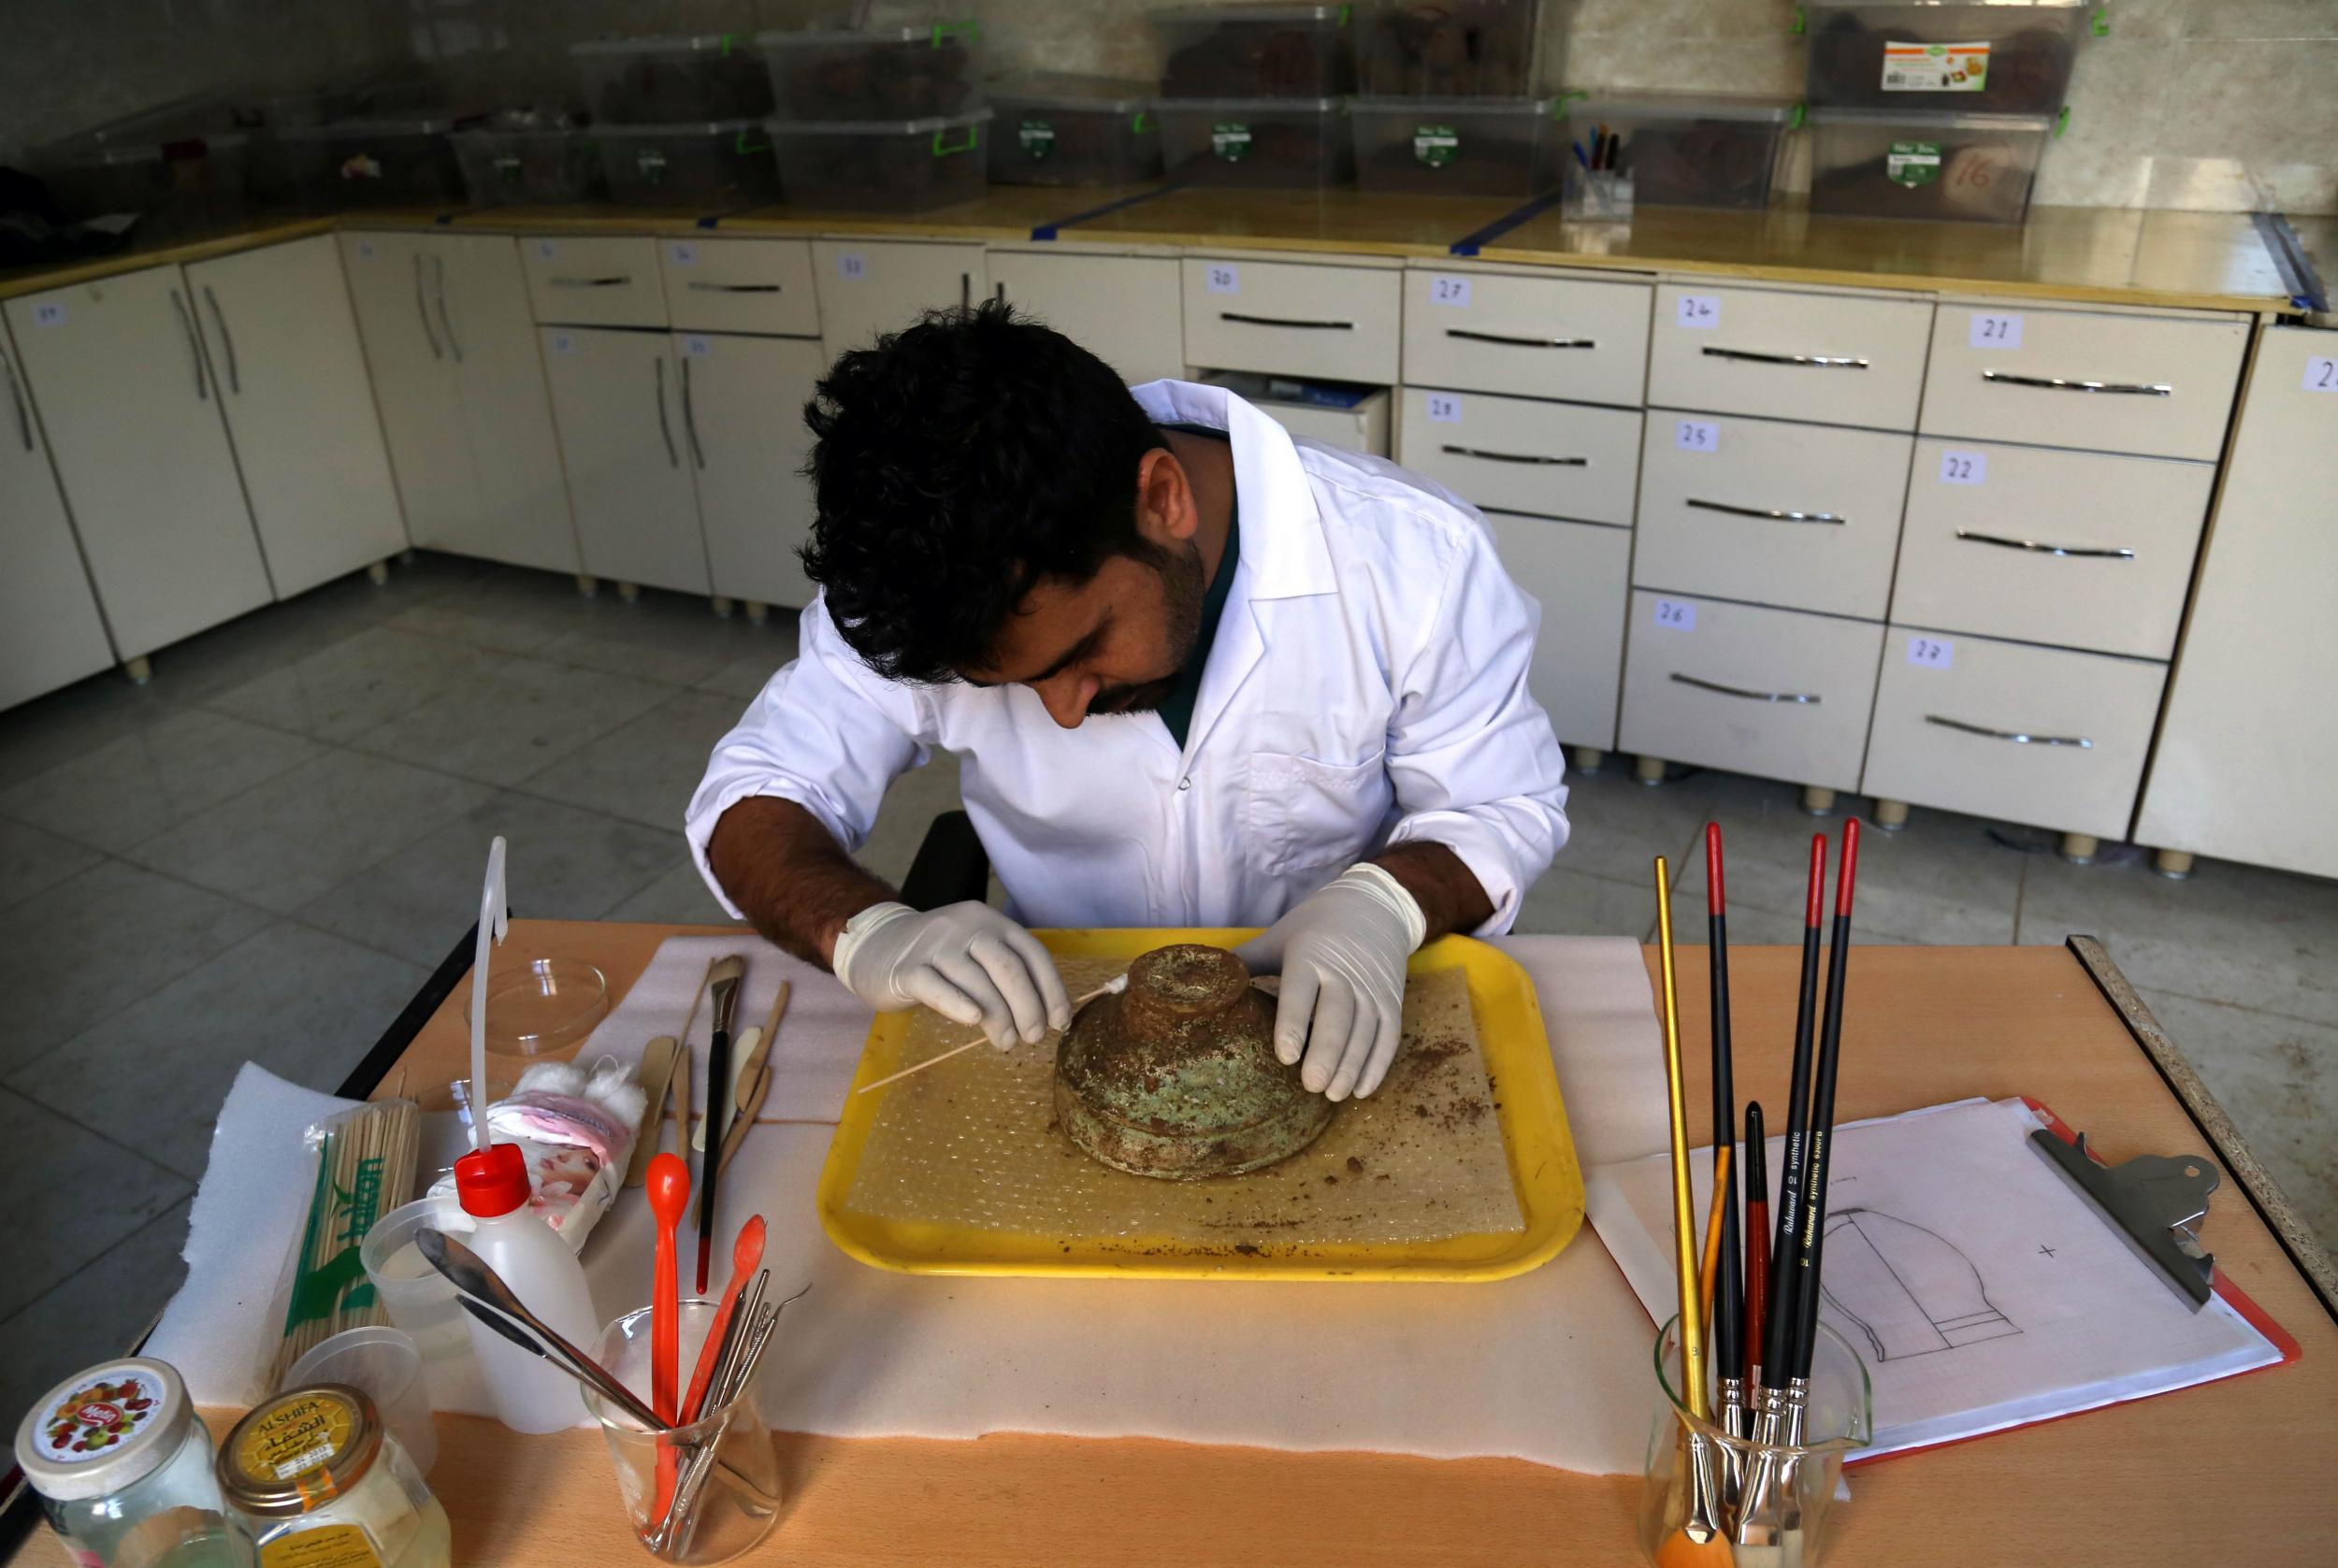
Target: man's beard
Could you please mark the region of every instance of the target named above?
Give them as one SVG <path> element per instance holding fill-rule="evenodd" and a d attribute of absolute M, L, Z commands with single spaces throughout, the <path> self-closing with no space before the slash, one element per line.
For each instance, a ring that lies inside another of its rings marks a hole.
<path fill-rule="evenodd" d="M 1090 712 L 1107 714 L 1152 712 L 1173 692 L 1197 650 L 1206 587 L 1199 547 L 1190 540 L 1148 551 L 1147 561 L 1161 581 L 1164 595 L 1165 640 L 1171 653 L 1168 673 L 1148 681 L 1104 687 L 1090 703 Z"/>

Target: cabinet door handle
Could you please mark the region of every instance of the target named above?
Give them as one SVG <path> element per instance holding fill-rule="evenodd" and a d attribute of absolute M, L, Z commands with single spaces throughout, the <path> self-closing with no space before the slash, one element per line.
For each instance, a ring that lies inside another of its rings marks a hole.
<path fill-rule="evenodd" d="M 414 285 L 414 295 L 418 316 L 434 360 L 443 360 L 443 352 L 431 324 L 424 280 L 424 258 L 418 250 L 411 256 Z"/>
<path fill-rule="evenodd" d="M 1831 368 L 1869 369 L 1871 362 L 1864 356 L 1838 356 L 1768 352 L 1704 346 L 1700 351 L 1703 355 L 1728 360 L 1777 365 Z"/>
<path fill-rule="evenodd" d="M 691 453 L 695 468 L 702 471 L 705 467 L 702 451 L 695 424 L 694 405 L 690 365 L 689 358 L 680 360 L 681 392 L 686 437 Z"/>
<path fill-rule="evenodd" d="M 963 311 L 971 309 L 971 272 L 961 271 L 961 295 L 960 307 Z"/>
<path fill-rule="evenodd" d="M 1680 672 L 1671 672 L 1668 677 L 1670 681 L 1718 694 L 1744 699 L 1772 703 L 1817 705 L 1823 700 L 1820 695 L 1784 692 L 1768 692 L 1720 683 Z"/>
<path fill-rule="evenodd" d="M 1220 318 L 1223 321 L 1286 328 L 1314 330 L 1354 330 L 1353 322 L 1341 321 L 1279 318 L 1221 310 Z"/>
<path fill-rule="evenodd" d="M 229 373 L 229 389 L 233 395 L 240 396 L 239 373 L 236 350 L 222 309 L 210 285 L 205 284 L 203 291 L 205 298 L 209 307 L 222 337 Z"/>
<path fill-rule="evenodd" d="M 1927 713 L 1926 723 L 1968 734 L 2018 744 L 2083 749 L 2092 749 L 2094 742 L 2085 736 L 2050 736 L 1996 729 L 1937 714 Z"/>
<path fill-rule="evenodd" d="M 5 374 L 9 389 L 16 421 L 24 449 L 28 453 L 34 451 L 36 446 L 28 407 L 12 362 L 4 349 L 0 349 L 0 374 Z"/>
<path fill-rule="evenodd" d="M 2038 377 L 1984 369 L 1980 375 L 1984 381 L 2032 388 L 2120 395 L 2171 396 L 2173 389 L 2170 383 L 2122 383 L 2047 377 Z"/>
<path fill-rule="evenodd" d="M 665 397 L 665 359 L 662 353 L 654 361 L 655 378 L 655 394 L 659 427 L 670 460 L 670 467 L 678 468 L 681 462 L 672 437 Z"/>
<path fill-rule="evenodd" d="M 559 288 L 599 288 L 628 286 L 631 281 L 629 275 L 613 275 L 599 277 L 584 278 L 556 276 L 548 280 L 549 286 Z"/>
<path fill-rule="evenodd" d="M 783 292 L 783 285 L 776 283 L 727 283 L 694 280 L 686 284 L 688 291 L 736 294 L 777 294 Z"/>
<path fill-rule="evenodd" d="M 1954 535 L 1957 539 L 2066 558 L 2097 558 L 2132 560 L 2137 557 L 2134 550 L 2123 547 L 2099 547 L 2065 546 L 1960 528 Z"/>
<path fill-rule="evenodd" d="M 1685 499 L 1685 505 L 1691 508 L 1751 518 L 1826 525 L 1845 525 L 1848 519 L 1840 515 L 1820 511 L 1805 511 L 1795 510 L 1749 507 L 1693 497 Z"/>
<path fill-rule="evenodd" d="M 434 255 L 432 259 L 437 309 L 440 324 L 443 328 L 447 346 L 456 363 L 460 365 L 465 357 L 457 336 L 453 326 L 447 300 L 445 258 L 441 255 Z"/>
<path fill-rule="evenodd" d="M 174 308 L 187 338 L 194 366 L 198 399 L 208 401 L 209 394 L 200 342 L 194 318 L 179 290 L 169 290 Z"/>
<path fill-rule="evenodd" d="M 1560 350 L 1581 349 L 1585 350 L 1595 349 L 1597 340 L 1586 338 L 1548 338 L 1508 335 L 1465 328 L 1448 327 L 1444 334 L 1450 338 L 1500 345 Z"/>
<path fill-rule="evenodd" d="M 1512 453 L 1447 443 L 1442 445 L 1441 451 L 1446 453 L 1509 463 L 1542 466 L 1589 467 L 1589 459 L 1584 457 Z"/>

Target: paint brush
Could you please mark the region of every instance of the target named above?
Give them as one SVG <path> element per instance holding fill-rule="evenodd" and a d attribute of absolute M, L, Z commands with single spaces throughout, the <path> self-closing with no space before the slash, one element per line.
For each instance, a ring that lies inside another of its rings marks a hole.
<path fill-rule="evenodd" d="M 1809 867 L 1804 940 L 1791 1064 L 1785 1139 L 1774 1241 L 1770 1250 L 1770 1292 L 1765 1325 L 1767 1336 L 1761 1358 L 1772 1389 L 1782 1386 L 1794 1345 L 1793 1270 L 1809 1104 L 1813 1028 L 1817 1014 L 1821 943 L 1825 901 L 1827 841 L 1823 833 L 1812 836 Z M 1756 1436 L 1763 1441 L 1773 1441 L 1775 1432 L 1757 1422 Z M 1756 1408 L 1766 1417 L 1775 1417 L 1769 1402 Z"/>
<path fill-rule="evenodd" d="M 1714 1214 L 1718 1216 L 1719 1252 L 1712 1293 L 1722 1306 L 1708 1320 L 1716 1367 L 1718 1422 L 1732 1438 L 1745 1436 L 1745 1349 L 1742 1340 L 1740 1246 L 1735 1177 L 1730 1172 L 1728 1156 L 1739 1126 L 1734 1092 L 1723 839 L 1719 823 L 1709 822 L 1705 830 L 1706 875 L 1708 893 Z"/>
<path fill-rule="evenodd" d="M 1855 818 L 1846 822 L 1830 942 L 1826 1000 L 1814 1067 L 1811 1101 L 1805 1140 L 1807 1152 L 1800 1203 L 1803 1209 L 1795 1264 L 1796 1345 L 1790 1368 L 1789 1392 L 1806 1400 L 1816 1339 L 1829 1158 L 1833 1129 L 1860 825 Z M 1798 1445 L 1802 1435 L 1797 1422 L 1789 1439 Z"/>
<path fill-rule="evenodd" d="M 1725 1211 L 1719 1198 L 1729 1176 L 1733 1151 L 1725 1144 L 1719 1150 L 1716 1159 L 1713 1201 L 1710 1202 L 1703 1244 L 1699 1274 L 1704 1320 L 1709 1327 L 1716 1323 L 1716 1293 L 1720 1279 L 1719 1261 L 1725 1230 Z M 1727 1315 L 1731 1310 L 1725 1298 L 1720 1311 Z"/>
<path fill-rule="evenodd" d="M 731 1037 L 743 971 L 743 957 L 734 956 L 720 960 L 710 971 L 708 984 L 712 1003 L 712 1029 L 707 1071 L 705 1117 L 708 1128 L 729 1129 L 732 1083 Z M 716 1208 L 716 1191 L 721 1164 L 719 1137 L 711 1137 L 701 1159 L 699 1185 L 698 1240 L 694 1289 L 702 1297 L 708 1290 Z"/>
<path fill-rule="evenodd" d="M 1749 1101 L 1745 1110 L 1743 1148 L 1739 1162 L 1745 1189 L 1744 1347 L 1749 1358 L 1759 1358 L 1764 1353 L 1768 1266 L 1769 1235 L 1766 1138 L 1762 1108 L 1758 1101 Z M 1762 1384 L 1763 1363 L 1757 1359 L 1749 1363 L 1747 1385 L 1750 1402 Z"/>

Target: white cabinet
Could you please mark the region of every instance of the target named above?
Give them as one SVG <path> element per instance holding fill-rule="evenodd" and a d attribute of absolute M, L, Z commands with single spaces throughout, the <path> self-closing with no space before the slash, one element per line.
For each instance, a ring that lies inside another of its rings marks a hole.
<path fill-rule="evenodd" d="M 373 383 L 374 398 L 413 544 L 555 571 L 576 572 L 581 566 L 541 357 L 515 241 L 504 236 L 357 232 L 340 236 L 345 266 Z"/>
<path fill-rule="evenodd" d="M 689 444 L 713 593 L 755 604 L 806 605 L 814 593 L 796 553 L 809 539 L 815 510 L 811 483 L 801 473 L 811 440 L 801 412 L 826 364 L 819 343 L 811 339 L 682 334 L 677 337 L 686 440 Z"/>
<path fill-rule="evenodd" d="M 1563 744 L 1606 751 L 1614 745 L 1632 536 L 1630 529 L 1498 513 L 1487 514 L 1502 563 L 1514 581 L 1539 602 L 1541 615 L 1529 684 Z"/>
<path fill-rule="evenodd" d="M 1132 384 L 1185 375 L 1178 263 L 1171 258 L 1060 253 L 1060 249 L 1048 252 L 993 251 L 987 259 L 993 293 L 1097 354 Z"/>
<path fill-rule="evenodd" d="M 184 278 L 176 266 L 163 266 L 7 301 L 7 321 L 118 653 L 129 660 L 269 602 L 270 585 L 216 403 L 211 367 L 205 358 Z"/>
<path fill-rule="evenodd" d="M 1661 285 L 1656 292 L 1649 360 L 1648 402 L 1652 406 L 1898 430 L 1914 427 L 1935 308 L 1925 300 L 1760 289 L 1717 288 L 1699 283 Z"/>
<path fill-rule="evenodd" d="M 585 572 L 628 584 L 645 584 L 697 594 L 708 594 L 711 583 L 692 479 L 680 372 L 667 333 L 549 326 L 541 330 L 553 406 L 575 507 L 576 527 Z"/>
<path fill-rule="evenodd" d="M 1407 468 L 1446 485 L 1476 506 L 1526 514 L 1628 526 L 1632 524 L 1643 416 L 1640 411 L 1482 395 L 1436 392 L 1408 386 L 1402 389 L 1397 439 L 1398 460 Z"/>
<path fill-rule="evenodd" d="M 1648 284 L 1586 281 L 1564 276 L 1438 271 L 1422 267 L 1406 273 L 1403 329 L 1403 376 L 1409 384 L 1624 406 L 1639 405 L 1646 376 L 1652 292 Z"/>
<path fill-rule="evenodd" d="M 992 292 L 983 246 L 965 243 L 926 243 L 850 239 L 815 241 L 812 251 L 823 347 L 830 362 L 847 350 L 870 346 L 879 333 L 896 331 L 912 324 L 924 309 L 966 305 Z"/>
<path fill-rule="evenodd" d="M 335 241 L 325 235 L 188 266 L 185 280 L 215 375 L 213 388 L 226 419 L 250 509 L 277 597 L 289 597 L 402 551 L 408 543 Z"/>
<path fill-rule="evenodd" d="M 1188 257 L 1181 262 L 1185 357 L 1190 365 L 1388 385 L 1398 381 L 1403 274 L 1398 269 Z"/>
<path fill-rule="evenodd" d="M 0 330 L 0 710 L 103 669 L 113 657 L 92 589 L 78 551 L 26 390 L 5 330 Z"/>
<path fill-rule="evenodd" d="M 767 334 L 815 338 L 820 331 L 809 242 L 801 240 L 700 238 L 662 240 L 660 257 L 669 318 L 675 328 L 693 331 Z"/>
<path fill-rule="evenodd" d="M 522 241 L 522 254 L 535 319 L 540 323 L 662 327 L 668 324 L 667 304 L 656 240 L 640 237 L 530 237 Z"/>

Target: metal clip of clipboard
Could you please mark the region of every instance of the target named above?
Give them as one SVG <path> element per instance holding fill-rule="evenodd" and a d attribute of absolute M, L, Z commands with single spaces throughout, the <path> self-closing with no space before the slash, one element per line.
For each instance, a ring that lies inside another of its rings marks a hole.
<path fill-rule="evenodd" d="M 2192 1227 L 2206 1216 L 2210 1198 L 2222 1178 L 2205 1158 L 2145 1155 L 2111 1167 L 2098 1162 L 2087 1148 L 2084 1132 L 2069 1144 L 2043 1128 L 2030 1132 L 2029 1142 L 2081 1193 L 2101 1212 L 2130 1245 L 2184 1296 L 2197 1312 L 2211 1297 L 2215 1260 L 2201 1246 Z"/>

